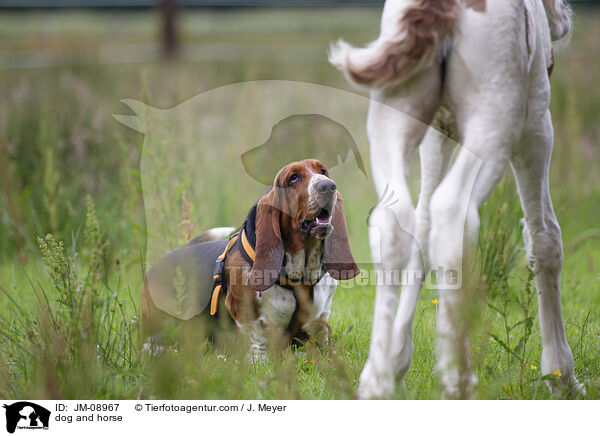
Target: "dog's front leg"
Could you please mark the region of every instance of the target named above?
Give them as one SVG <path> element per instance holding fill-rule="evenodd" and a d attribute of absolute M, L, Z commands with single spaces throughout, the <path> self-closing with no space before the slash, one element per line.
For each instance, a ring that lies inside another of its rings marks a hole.
<path fill-rule="evenodd" d="M 267 356 L 267 344 L 268 342 L 265 322 L 262 317 L 260 317 L 253 321 L 240 326 L 250 345 L 249 350 L 246 356 L 247 360 L 251 363 L 261 362 L 266 360 Z"/>
<path fill-rule="evenodd" d="M 333 279 L 327 272 L 315 286 L 314 291 L 314 297 L 311 306 L 311 315 L 306 323 L 301 328 L 320 345 L 327 346 L 332 335 L 332 331 L 328 321 L 331 310 L 332 302 L 337 286 L 337 281 Z"/>

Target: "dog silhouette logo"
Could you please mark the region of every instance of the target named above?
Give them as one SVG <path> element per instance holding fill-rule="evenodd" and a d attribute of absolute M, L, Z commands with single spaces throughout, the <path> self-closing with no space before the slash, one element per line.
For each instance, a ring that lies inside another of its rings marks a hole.
<path fill-rule="evenodd" d="M 367 180 L 367 172 L 357 145 L 349 131 L 341 124 L 327 117 L 317 114 L 295 114 L 280 121 L 272 128 L 271 133 L 266 142 L 243 153 L 241 157 L 246 173 L 257 181 L 265 185 L 272 185 L 275 175 L 282 167 L 291 162 L 312 158 L 321 161 L 330 169 L 347 160 L 349 154 L 353 154 L 357 168 Z"/>
<path fill-rule="evenodd" d="M 290 162 L 310 158 L 318 159 L 326 165 L 344 197 L 346 207 L 359 198 L 352 217 L 364 215 L 367 203 L 372 206 L 374 199 L 362 202 L 363 194 L 372 196 L 368 166 L 369 151 L 364 124 L 370 100 L 354 93 L 311 83 L 267 80 L 236 83 L 206 91 L 171 108 L 161 109 L 129 98 L 122 101 L 134 113 L 130 115 L 112 115 L 120 122 L 144 135 L 139 164 L 139 170 L 146 221 L 144 263 L 151 265 L 179 245 L 180 208 L 167 206 L 180 201 L 183 189 L 193 207 L 216 213 L 203 213 L 202 226 L 207 228 L 238 225 L 223 218 L 245 214 L 255 199 L 263 195 L 267 185 L 271 185 L 278 170 Z M 171 301 L 160 301 L 159 308 L 168 313 L 176 313 L 177 309 Z M 368 263 L 370 258 L 365 254 L 359 262 Z M 352 218 L 359 225 L 365 218 Z M 194 306 L 186 300 L 185 308 Z M 185 319 L 192 314 L 185 309 Z"/>
<path fill-rule="evenodd" d="M 10 405 L 2 405 L 6 410 L 6 428 L 9 433 L 14 433 L 17 428 L 22 429 L 48 429 L 50 416 L 51 412 L 45 408 L 34 403 L 22 401 L 23 402 L 17 402 Z"/>

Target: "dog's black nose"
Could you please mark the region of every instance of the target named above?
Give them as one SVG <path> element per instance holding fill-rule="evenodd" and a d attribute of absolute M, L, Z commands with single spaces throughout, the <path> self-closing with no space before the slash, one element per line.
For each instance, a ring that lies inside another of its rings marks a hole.
<path fill-rule="evenodd" d="M 316 185 L 316 189 L 319 194 L 324 195 L 331 194 L 336 192 L 336 185 L 332 180 L 328 179 L 324 180 L 320 180 Z"/>

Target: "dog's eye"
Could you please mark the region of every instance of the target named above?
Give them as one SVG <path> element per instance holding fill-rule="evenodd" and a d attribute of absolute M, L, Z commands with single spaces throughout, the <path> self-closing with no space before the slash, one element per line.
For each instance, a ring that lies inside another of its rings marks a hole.
<path fill-rule="evenodd" d="M 289 177 L 288 182 L 289 180 L 289 184 L 293 184 L 297 183 L 300 179 L 300 176 L 297 174 L 293 174 Z"/>
<path fill-rule="evenodd" d="M 327 173 L 327 169 L 323 168 L 320 171 L 321 174 L 326 176 L 328 175 Z"/>

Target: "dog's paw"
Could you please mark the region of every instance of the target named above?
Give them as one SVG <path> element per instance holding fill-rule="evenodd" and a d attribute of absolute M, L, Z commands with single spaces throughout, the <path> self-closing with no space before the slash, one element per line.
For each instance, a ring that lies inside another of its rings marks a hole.
<path fill-rule="evenodd" d="M 154 336 L 148 337 L 141 350 L 151 356 L 156 356 L 162 353 L 167 349 L 163 346 L 161 342 L 161 338 L 158 335 Z"/>
<path fill-rule="evenodd" d="M 268 361 L 268 356 L 266 350 L 262 347 L 251 346 L 250 349 L 246 355 L 246 359 L 249 364 L 254 365 L 258 365 L 263 364 Z"/>

